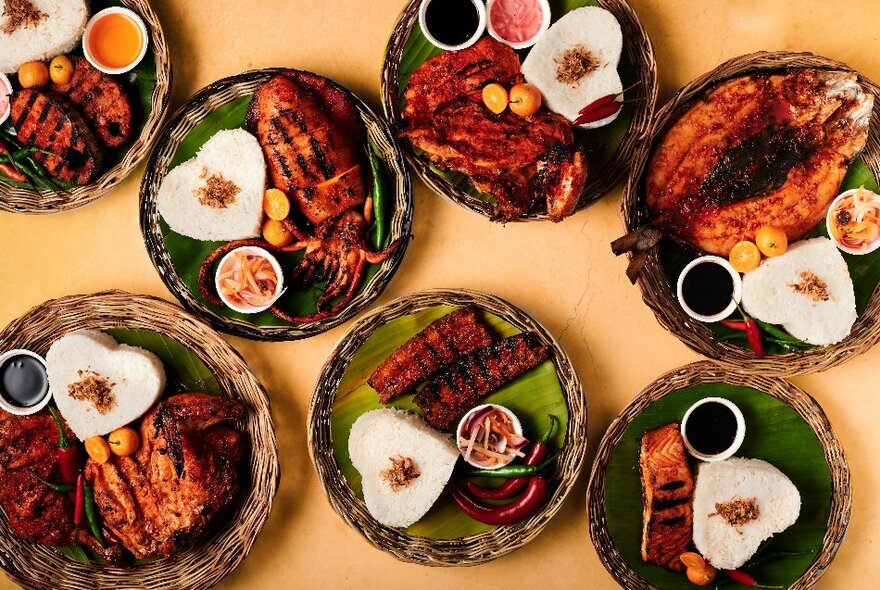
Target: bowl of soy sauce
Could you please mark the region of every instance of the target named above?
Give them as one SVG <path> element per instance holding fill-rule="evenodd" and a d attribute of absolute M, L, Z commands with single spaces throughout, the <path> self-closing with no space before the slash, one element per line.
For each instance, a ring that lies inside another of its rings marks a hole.
<path fill-rule="evenodd" d="M 742 277 L 725 258 L 710 255 L 697 258 L 690 262 L 679 275 L 677 293 L 679 304 L 688 315 L 699 321 L 707 323 L 717 322 L 725 319 L 733 313 L 742 296 Z"/>
<path fill-rule="evenodd" d="M 452 51 L 464 49 L 474 44 L 483 34 L 486 28 L 487 17 L 485 4 L 480 0 L 422 0 L 419 12 L 419 22 L 421 30 L 430 43 L 441 49 Z"/>
<path fill-rule="evenodd" d="M 15 349 L 0 354 L 0 409 L 12 414 L 21 416 L 33 414 L 45 408 L 51 397 L 45 360 L 39 355 L 29 350 L 23 349 Z"/>
<path fill-rule="evenodd" d="M 682 420 L 681 431 L 685 445 L 690 454 L 700 460 L 710 462 L 725 460 L 735 454 L 743 443 L 746 427 L 742 412 L 735 404 L 726 398 L 716 397 L 707 397 L 692 405 L 686 412 Z"/>

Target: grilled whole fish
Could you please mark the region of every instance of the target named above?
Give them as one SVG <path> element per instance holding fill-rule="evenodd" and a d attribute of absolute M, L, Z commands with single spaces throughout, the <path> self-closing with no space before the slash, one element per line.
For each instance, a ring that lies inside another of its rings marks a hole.
<path fill-rule="evenodd" d="M 673 571 L 682 571 L 686 568 L 679 558 L 686 550 L 692 538 L 694 481 L 687 460 L 679 424 L 671 423 L 645 433 L 640 442 L 640 453 L 639 462 L 642 485 L 643 507 L 643 527 L 641 553 L 643 561 L 656 564 Z"/>
<path fill-rule="evenodd" d="M 430 377 L 457 358 L 492 344 L 496 338 L 492 332 L 478 316 L 475 308 L 460 308 L 435 321 L 401 346 L 376 368 L 368 381 L 371 387 L 378 391 L 380 403 L 386 404 L 396 397 L 403 394 L 419 383 Z"/>
<path fill-rule="evenodd" d="M 423 412 L 427 423 L 438 430 L 448 430 L 469 410 L 479 404 L 482 399 L 548 358 L 550 351 L 534 334 L 525 333 L 513 336 L 476 351 L 455 361 L 425 385 L 414 397 L 414 401 Z"/>
<path fill-rule="evenodd" d="M 508 88 L 521 80 L 519 59 L 513 49 L 487 36 L 466 50 L 445 52 L 426 61 L 413 72 L 405 93 L 406 105 L 403 111 L 403 134 L 435 164 L 444 169 L 465 173 L 476 189 L 497 199 L 493 215 L 495 220 L 508 221 L 529 212 L 538 201 L 545 201 L 548 214 L 554 222 L 574 213 L 586 179 L 586 158 L 575 145 L 571 124 L 561 116 L 542 110 L 529 117 L 522 117 L 507 110 L 499 115 L 491 113 L 482 102 L 481 91 L 486 84 L 496 82 Z"/>
<path fill-rule="evenodd" d="M 81 185 L 89 183 L 97 176 L 100 164 L 100 152 L 96 139 L 86 124 L 76 111 L 39 90 L 23 89 L 13 94 L 11 108 L 11 118 L 19 140 L 25 145 L 38 148 L 52 154 L 40 152 L 34 154 L 34 159 L 41 163 L 52 176 L 64 181 Z"/>
<path fill-rule="evenodd" d="M 119 147 L 130 138 L 132 130 L 132 107 L 123 87 L 117 80 L 93 67 L 84 57 L 70 57 L 75 69 L 69 84 L 51 84 L 52 93 L 63 96 L 76 107 L 101 141 L 108 147 Z"/>
<path fill-rule="evenodd" d="M 740 77 L 723 82 L 699 99 L 667 130 L 653 154 L 646 177 L 646 204 L 655 227 L 704 251 L 725 256 L 739 240 L 754 240 L 756 231 L 765 224 L 783 228 L 791 241 L 801 238 L 823 219 L 831 201 L 835 198 L 851 160 L 866 144 L 874 97 L 862 89 L 854 72 L 798 69 L 785 74 L 763 74 Z"/>
<path fill-rule="evenodd" d="M 299 209 L 312 224 L 317 225 L 346 211 L 360 207 L 366 200 L 367 190 L 359 156 L 352 147 L 360 144 L 346 135 L 310 89 L 286 75 L 279 75 L 272 78 L 258 89 L 249 107 L 247 117 L 249 129 L 256 134 L 265 154 L 271 179 L 275 187 L 291 195 Z"/>

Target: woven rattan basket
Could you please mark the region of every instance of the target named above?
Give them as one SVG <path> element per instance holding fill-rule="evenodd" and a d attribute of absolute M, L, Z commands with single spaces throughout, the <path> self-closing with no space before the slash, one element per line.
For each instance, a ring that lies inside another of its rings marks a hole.
<path fill-rule="evenodd" d="M 657 95 L 656 65 L 652 45 L 634 10 L 626 0 L 598 0 L 597 4 L 611 12 L 621 25 L 626 53 L 632 64 L 637 84 L 626 96 L 635 101 L 633 114 L 629 127 L 612 157 L 598 172 L 590 171 L 577 208 L 582 209 L 606 194 L 625 176 L 635 152 L 648 136 Z M 382 101 L 385 114 L 395 130 L 402 127 L 399 78 L 399 66 L 402 55 L 413 28 L 418 26 L 419 0 L 410 0 L 399 17 L 387 45 L 382 74 Z M 409 141 L 401 141 L 407 159 L 424 183 L 436 193 L 448 198 L 458 205 L 485 216 L 490 217 L 490 204 L 465 192 L 435 171 L 426 157 L 415 153 Z M 535 212 L 520 217 L 515 221 L 532 221 L 549 219 L 545 212 Z"/>
<path fill-rule="evenodd" d="M 725 342 L 717 342 L 712 332 L 703 324 L 691 318 L 681 309 L 661 263 L 658 250 L 654 249 L 649 255 L 640 275 L 639 283 L 644 301 L 654 312 L 659 322 L 689 347 L 727 367 L 765 375 L 789 376 L 826 370 L 866 351 L 880 340 L 880 290 L 875 290 L 867 309 L 859 318 L 849 336 L 836 346 L 813 347 L 804 351 L 782 355 L 771 355 L 761 360 L 756 359 L 751 351 Z M 774 71 L 803 67 L 851 70 L 846 64 L 808 53 L 774 52 L 760 52 L 734 58 L 682 87 L 658 113 L 651 132 L 651 140 L 643 143 L 635 154 L 622 205 L 627 232 L 644 225 L 648 219 L 644 204 L 644 180 L 649 159 L 655 143 L 671 123 L 677 120 L 693 100 L 721 81 L 755 72 Z M 880 178 L 880 109 L 874 108 L 867 145 L 860 155 L 876 177 Z M 860 75 L 859 83 L 875 96 L 880 97 L 880 86 Z"/>
<path fill-rule="evenodd" d="M 590 535 L 600 560 L 620 585 L 629 590 L 644 590 L 655 588 L 633 570 L 622 557 L 612 539 L 605 520 L 605 477 L 613 452 L 632 420 L 653 403 L 666 395 L 684 388 L 706 383 L 724 383 L 756 389 L 774 397 L 789 405 L 811 428 L 821 444 L 831 475 L 831 497 L 830 514 L 821 548 L 804 574 L 791 586 L 791 590 L 802 590 L 813 587 L 835 556 L 845 536 L 851 515 L 851 489 L 849 468 L 840 444 L 823 410 L 811 396 L 783 379 L 752 375 L 727 370 L 704 360 L 667 373 L 641 391 L 610 425 L 599 446 L 589 481 L 587 498 Z"/>
<path fill-rule="evenodd" d="M 321 371 L 311 403 L 309 415 L 309 452 L 329 501 L 338 514 L 373 545 L 401 560 L 431 566 L 463 566 L 480 564 L 505 555 L 523 546 L 536 537 L 559 509 L 579 474 L 585 451 L 587 422 L 586 400 L 578 378 L 570 361 L 553 337 L 538 323 L 521 310 L 500 298 L 478 292 L 459 290 L 431 290 L 402 297 L 374 311 L 356 323 L 340 341 Z M 401 529 L 383 526 L 370 515 L 364 502 L 355 495 L 339 468 L 334 452 L 331 431 L 331 412 L 340 382 L 352 357 L 375 330 L 390 321 L 438 305 L 463 306 L 472 305 L 496 315 L 520 329 L 534 333 L 553 350 L 551 354 L 568 407 L 569 423 L 564 446 L 551 479 L 547 503 L 540 511 L 525 521 L 509 526 L 501 526 L 489 532 L 455 539 L 436 539 L 411 535 Z"/>
<path fill-rule="evenodd" d="M 0 210 L 4 211 L 33 214 L 46 214 L 76 209 L 101 198 L 123 182 L 139 165 L 146 156 L 165 117 L 171 95 L 172 75 L 170 52 L 160 23 L 148 0 L 119 0 L 122 5 L 132 10 L 142 17 L 149 31 L 150 38 L 149 49 L 154 56 L 156 67 L 156 86 L 153 92 L 151 106 L 142 130 L 119 163 L 107 170 L 93 183 L 64 191 L 42 191 L 15 187 L 0 182 Z"/>
<path fill-rule="evenodd" d="M 5 515 L 0 509 L 0 565 L 10 578 L 25 588 L 86 590 L 126 588 L 195 590 L 212 587 L 234 569 L 247 555 L 269 514 L 278 485 L 279 469 L 274 431 L 266 391 L 238 353 L 215 332 L 202 322 L 173 304 L 156 298 L 117 291 L 71 296 L 45 302 L 8 325 L 0 335 L 0 350 L 24 347 L 44 355 L 53 341 L 65 334 L 76 330 L 120 328 L 152 330 L 176 340 L 196 354 L 213 373 L 223 393 L 242 402 L 247 407 L 247 418 L 236 427 L 247 435 L 250 459 L 244 461 L 240 498 L 232 513 L 224 517 L 200 544 L 176 557 L 129 568 L 87 566 L 74 562 L 49 548 L 17 540 L 10 533 Z"/>
<path fill-rule="evenodd" d="M 168 288 L 186 308 L 203 318 L 217 329 L 241 337 L 258 340 L 293 340 L 314 336 L 344 323 L 373 302 L 386 287 L 402 262 L 407 246 L 406 239 L 382 265 L 363 290 L 337 316 L 296 326 L 259 326 L 246 321 L 219 315 L 202 303 L 182 280 L 173 264 L 160 229 L 157 202 L 158 191 L 179 145 L 193 128 L 214 109 L 251 94 L 272 76 L 285 72 L 285 68 L 268 68 L 243 73 L 217 81 L 196 93 L 170 119 L 162 130 L 150 157 L 140 191 L 140 223 L 147 249 L 156 268 Z M 390 241 L 411 234 L 413 202 L 411 180 L 401 152 L 387 124 L 360 99 L 342 86 L 336 85 L 345 91 L 357 109 L 366 129 L 368 137 L 385 163 L 392 182 L 395 206 L 390 227 Z"/>

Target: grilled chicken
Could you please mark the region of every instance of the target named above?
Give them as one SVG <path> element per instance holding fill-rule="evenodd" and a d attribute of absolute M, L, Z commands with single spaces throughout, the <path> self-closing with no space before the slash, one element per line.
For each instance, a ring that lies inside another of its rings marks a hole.
<path fill-rule="evenodd" d="M 529 117 L 522 117 L 507 110 L 499 115 L 491 113 L 482 102 L 481 91 L 486 84 L 496 82 L 508 87 L 521 80 L 519 58 L 511 48 L 489 37 L 485 37 L 469 48 L 459 51 L 448 51 L 426 61 L 413 72 L 405 93 L 406 102 L 403 134 L 434 163 L 444 169 L 465 173 L 476 189 L 497 199 L 493 218 L 503 221 L 512 220 L 532 210 L 539 201 L 544 201 L 550 218 L 559 221 L 574 212 L 586 180 L 586 158 L 576 147 L 571 124 L 561 116 L 542 110 Z"/>
<path fill-rule="evenodd" d="M 25 145 L 35 147 L 50 153 L 38 152 L 33 156 L 53 176 L 64 181 L 81 185 L 86 184 L 96 178 L 100 164 L 100 153 L 96 139 L 79 114 L 43 92 L 33 89 L 23 89 L 13 94 L 11 108 L 11 118 L 19 140 Z"/>
<path fill-rule="evenodd" d="M 379 394 L 379 403 L 386 404 L 396 397 L 405 393 L 419 383 L 430 377 L 456 359 L 493 343 L 495 339 L 494 334 L 478 316 L 475 309 L 469 307 L 455 310 L 432 323 L 402 345 L 392 354 L 373 372 L 368 382 Z"/>
<path fill-rule="evenodd" d="M 414 400 L 423 413 L 428 424 L 439 430 L 448 430 L 469 410 L 479 404 L 482 399 L 548 358 L 550 350 L 535 335 L 526 333 L 513 336 L 476 351 L 455 361 L 430 381 L 415 395 Z"/>
<path fill-rule="evenodd" d="M 60 482 L 57 454 L 58 431 L 52 416 L 45 410 L 31 416 L 16 416 L 0 411 L 0 500 L 6 513 L 11 533 L 16 537 L 26 541 L 48 546 L 83 545 L 92 549 L 110 563 L 116 564 L 121 562 L 122 552 L 120 547 L 109 546 L 106 550 L 101 548 L 96 539 L 83 529 L 74 529 L 74 506 L 67 494 L 55 491 L 41 481 Z M 72 432 L 65 426 L 66 434 L 72 438 Z"/>
<path fill-rule="evenodd" d="M 93 484 L 96 502 L 106 527 L 121 540 L 122 544 L 138 558 L 172 556 L 189 547 L 205 532 L 217 516 L 232 505 L 239 488 L 238 471 L 243 445 L 241 434 L 222 423 L 244 418 L 244 408 L 235 401 L 199 393 L 185 393 L 166 398 L 144 417 L 141 426 L 141 447 L 131 457 L 114 457 L 104 465 L 88 460 L 85 471 L 86 478 Z"/>
<path fill-rule="evenodd" d="M 646 179 L 646 199 L 653 226 L 704 251 L 725 256 L 739 240 L 753 240 L 758 229 L 765 224 L 783 228 L 791 241 L 801 238 L 823 218 L 847 171 L 848 164 L 866 144 L 874 97 L 863 90 L 851 72 L 798 69 L 786 74 L 746 76 L 723 82 L 698 101 L 666 131 L 652 157 Z"/>
<path fill-rule="evenodd" d="M 121 84 L 111 76 L 103 73 L 92 66 L 84 57 L 70 57 L 75 69 L 69 84 L 53 84 L 49 87 L 53 93 L 64 97 L 81 112 L 84 118 L 101 141 L 108 147 L 119 147 L 130 138 L 132 130 L 132 105 Z"/>
<path fill-rule="evenodd" d="M 366 200 L 367 190 L 359 156 L 351 146 L 360 145 L 345 135 L 342 128 L 336 124 L 315 93 L 306 86 L 285 75 L 279 75 L 269 80 L 258 89 L 248 109 L 248 127 L 257 137 L 264 151 L 273 185 L 292 196 L 298 208 L 313 225 L 335 218 L 346 211 L 360 207 Z"/>
<path fill-rule="evenodd" d="M 684 571 L 685 567 L 679 558 L 687 549 L 692 537 L 694 481 L 687 460 L 679 424 L 671 423 L 645 433 L 641 440 L 639 461 L 642 484 L 643 508 L 643 527 L 641 553 L 643 561 L 656 564 L 673 571 Z"/>

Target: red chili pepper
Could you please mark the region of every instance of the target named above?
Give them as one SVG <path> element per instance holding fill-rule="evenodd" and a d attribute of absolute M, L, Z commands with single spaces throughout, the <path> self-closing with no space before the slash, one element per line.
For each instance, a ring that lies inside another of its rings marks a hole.
<path fill-rule="evenodd" d="M 465 484 L 469 492 L 474 496 L 480 499 L 495 500 L 503 500 L 511 498 L 528 484 L 529 480 L 528 476 L 508 479 L 496 488 L 488 488 L 469 482 Z M 540 464 L 548 454 L 549 450 L 548 442 L 557 422 L 556 416 L 549 415 L 550 425 L 541 438 L 533 442 L 523 462 L 525 465 L 532 466 Z"/>
<path fill-rule="evenodd" d="M 577 125 L 598 121 L 614 114 L 621 108 L 622 102 L 612 101 L 580 114 L 573 123 Z"/>
<path fill-rule="evenodd" d="M 608 104 L 616 99 L 621 93 L 617 93 L 613 94 L 609 94 L 601 97 L 595 100 L 579 110 L 579 114 L 583 114 L 589 111 L 595 110 L 597 108 L 606 104 Z"/>
<path fill-rule="evenodd" d="M 746 322 L 739 320 L 722 320 L 720 323 L 725 326 L 732 329 L 740 331 L 745 331 L 747 330 L 746 326 Z"/>
<path fill-rule="evenodd" d="M 72 485 L 76 484 L 82 467 L 82 463 L 79 456 L 78 445 L 68 437 L 64 429 L 62 420 L 56 408 L 50 406 L 49 410 L 55 420 L 59 435 L 58 449 L 56 453 L 62 482 L 68 485 Z M 73 501 L 74 499 L 72 491 L 69 495 Z"/>
<path fill-rule="evenodd" d="M 482 523 L 495 526 L 512 524 L 524 520 L 536 512 L 543 503 L 548 490 L 547 482 L 542 476 L 532 476 L 529 481 L 523 494 L 515 500 L 505 505 L 489 507 L 483 506 L 477 503 L 464 493 L 458 486 L 457 482 L 453 478 L 449 483 L 449 490 L 457 505 L 467 516 Z"/>
<path fill-rule="evenodd" d="M 77 527 L 82 523 L 85 507 L 84 487 L 82 474 L 80 474 L 77 479 L 76 487 L 74 523 Z"/>
<path fill-rule="evenodd" d="M 731 580 L 740 584 L 751 587 L 772 589 L 773 588 L 782 588 L 782 586 L 770 586 L 758 584 L 753 576 L 741 570 L 722 570 Z"/>
<path fill-rule="evenodd" d="M 762 339 L 759 327 L 751 318 L 745 319 L 745 329 L 748 340 L 755 353 L 757 359 L 762 359 L 765 357 Z"/>
<path fill-rule="evenodd" d="M 9 164 L 0 164 L 0 174 L 16 182 L 27 182 L 27 177 Z"/>

